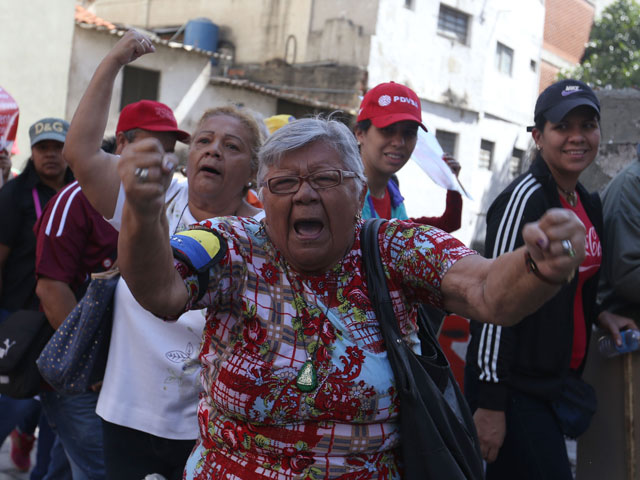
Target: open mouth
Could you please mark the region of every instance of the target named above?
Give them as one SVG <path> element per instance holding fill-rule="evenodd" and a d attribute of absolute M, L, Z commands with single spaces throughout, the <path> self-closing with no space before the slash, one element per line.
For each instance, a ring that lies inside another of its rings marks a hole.
<path fill-rule="evenodd" d="M 294 222 L 294 231 L 301 237 L 306 238 L 314 238 L 318 236 L 322 231 L 324 227 L 323 221 L 315 220 L 302 220 Z"/>
<path fill-rule="evenodd" d="M 214 175 L 221 175 L 220 171 L 212 167 L 207 166 L 203 166 L 200 170 L 202 172 L 203 172 Z"/>

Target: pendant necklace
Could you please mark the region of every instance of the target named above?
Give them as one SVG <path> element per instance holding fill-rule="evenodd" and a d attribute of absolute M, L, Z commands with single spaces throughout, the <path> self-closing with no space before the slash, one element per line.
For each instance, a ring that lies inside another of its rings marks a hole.
<path fill-rule="evenodd" d="M 310 310 L 312 310 L 304 298 L 302 282 L 298 279 L 292 279 L 290 275 L 286 264 L 283 264 L 283 269 L 293 291 L 294 299 L 294 307 L 296 310 L 296 317 L 297 321 L 293 326 L 296 333 L 296 340 L 300 339 L 302 341 L 304 350 L 307 358 L 299 369 L 296 378 L 296 387 L 302 392 L 307 393 L 315 390 L 318 385 L 318 379 L 317 368 L 315 364 L 316 356 L 318 350 L 322 342 L 320 334 L 322 330 L 322 324 L 319 325 L 317 333 L 317 339 L 313 348 L 314 341 L 307 348 L 305 329 L 301 316 L 310 319 L 312 318 Z M 330 308 L 331 307 L 327 306 L 323 317 L 321 307 L 317 305 L 318 315 L 322 321 L 329 321 L 327 316 Z M 306 315 L 301 315 L 302 310 L 306 311 Z M 312 348 L 312 353 L 308 350 Z"/>
<path fill-rule="evenodd" d="M 318 377 L 316 364 L 316 356 L 322 342 L 321 333 L 323 328 L 324 322 L 329 322 L 328 313 L 330 309 L 331 296 L 328 292 L 327 303 L 326 307 L 318 300 L 318 304 L 310 308 L 308 303 L 304 298 L 304 289 L 302 281 L 298 278 L 292 279 L 289 271 L 287 262 L 282 258 L 281 267 L 293 291 L 293 304 L 296 311 L 296 315 L 297 323 L 291 323 L 296 333 L 296 342 L 299 337 L 302 341 L 307 358 L 298 371 L 296 378 L 296 387 L 302 392 L 307 393 L 316 389 L 318 385 Z M 303 323 L 301 317 L 302 310 L 306 311 L 305 317 L 309 319 L 319 317 L 322 321 L 318 328 L 315 344 L 315 348 L 313 348 L 313 342 L 308 346 L 314 350 L 310 353 L 305 340 L 306 335 L 304 331 L 306 327 Z M 334 270 L 334 273 L 339 273 L 344 269 L 344 254 L 341 261 Z M 316 309 L 318 313 L 312 317 L 311 312 Z M 324 316 L 321 307 L 325 307 Z M 318 293 L 312 292 L 318 297 Z"/>
<path fill-rule="evenodd" d="M 318 384 L 317 369 L 315 363 L 317 351 L 319 350 L 322 341 L 320 335 L 323 326 L 321 324 L 318 329 L 317 338 L 313 352 L 309 352 L 305 339 L 306 334 L 304 332 L 305 327 L 302 322 L 299 316 L 297 316 L 299 326 L 300 326 L 300 335 L 307 358 L 298 371 L 296 378 L 296 385 L 299 390 L 306 393 L 310 392 L 316 389 Z M 324 321 L 329 321 L 327 316 L 330 307 L 326 307 L 324 314 Z M 310 317 L 308 306 L 305 301 L 305 308 L 307 311 L 307 317 Z M 321 315 L 323 311 L 318 307 Z M 312 343 L 310 347 L 314 344 Z"/>
<path fill-rule="evenodd" d="M 314 364 L 312 356 L 307 353 L 307 359 L 299 369 L 296 379 L 296 385 L 299 390 L 306 393 L 313 391 L 317 388 L 317 370 Z M 318 347 L 317 346 L 313 353 L 314 358 Z M 305 352 L 306 350 L 306 344 L 305 346 Z"/>
<path fill-rule="evenodd" d="M 575 207 L 577 204 L 577 193 L 575 189 L 571 191 L 568 191 L 557 185 L 558 189 L 564 194 L 568 203 L 571 207 Z"/>

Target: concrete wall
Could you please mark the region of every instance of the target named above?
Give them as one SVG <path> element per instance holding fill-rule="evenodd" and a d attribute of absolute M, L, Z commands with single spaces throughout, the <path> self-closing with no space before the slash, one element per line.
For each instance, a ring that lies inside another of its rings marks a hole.
<path fill-rule="evenodd" d="M 13 158 L 14 167 L 21 169 L 30 154 L 29 127 L 39 119 L 48 116 L 65 117 L 66 110 L 67 86 L 71 54 L 71 45 L 74 26 L 74 0 L 31 0 L 27 1 L 0 1 L 0 21 L 3 26 L 0 30 L 0 43 L 2 47 L 3 68 L 0 85 L 9 92 L 19 105 L 20 111 L 17 139 L 20 154 Z"/>
<path fill-rule="evenodd" d="M 496 186 L 502 188 L 509 182 L 509 162 L 513 148 L 526 150 L 531 140 L 524 127 L 532 121 L 537 90 L 545 6 L 540 1 L 514 2 L 503 0 L 477 2 L 470 0 L 447 1 L 442 3 L 470 15 L 468 42 L 462 44 L 439 33 L 437 29 L 440 2 L 417 2 L 413 11 L 403 7 L 404 3 L 398 0 L 380 0 L 377 31 L 372 40 L 369 68 L 369 87 L 390 79 L 407 84 L 416 91 L 422 100 L 423 118 L 429 129 L 455 132 L 458 136 L 455 154 L 462 165 L 461 181 L 474 200 L 464 199 L 463 226 L 455 235 L 468 244 L 483 240 L 485 216 Z M 401 185 L 416 185 L 402 190 L 410 215 L 440 215 L 444 209 L 445 191 L 433 185 L 426 175 L 410 166 L 400 172 Z M 495 67 L 496 45 L 498 41 L 514 50 L 512 76 L 501 73 Z M 495 142 L 492 170 L 480 169 L 478 165 L 481 139 Z"/>
<path fill-rule="evenodd" d="M 220 39 L 234 44 L 237 63 L 259 63 L 274 59 L 282 59 L 292 63 L 328 61 L 365 67 L 369 57 L 369 39 L 376 29 L 378 0 L 234 0 L 214 2 L 203 0 L 192 0 L 188 2 L 176 0 L 153 0 L 114 2 L 106 0 L 98 0 L 90 7 L 96 14 L 111 21 L 149 28 L 171 25 L 180 25 L 191 19 L 205 16 L 220 26 Z"/>
<path fill-rule="evenodd" d="M 142 57 L 135 61 L 131 66 L 161 71 L 158 99 L 173 109 L 178 120 L 180 128 L 189 132 L 193 131 L 205 110 L 218 106 L 232 104 L 243 106 L 264 117 L 276 114 L 276 99 L 240 88 L 212 85 L 209 81 L 210 69 L 209 56 L 156 44 L 156 52 Z M 121 37 L 105 32 L 78 26 L 74 37 L 73 52 L 69 77 L 69 91 L 66 116 L 71 118 L 99 62 Z M 106 135 L 113 135 L 117 124 L 122 88 L 122 72 L 115 81 L 109 113 Z M 177 150 L 179 154 L 184 155 L 185 147 L 178 145 Z"/>
<path fill-rule="evenodd" d="M 361 26 L 362 33 L 366 35 L 371 35 L 375 33 L 377 22 L 378 4 L 380 0 L 312 0 L 312 15 L 310 25 L 311 31 L 315 31 L 323 29 L 327 20 L 338 18 L 350 19 L 356 24 Z"/>
<path fill-rule="evenodd" d="M 209 71 L 210 65 L 208 56 L 156 44 L 156 53 L 143 56 L 134 62 L 132 66 L 154 70 L 161 72 L 158 96 L 158 100 L 166 104 L 175 110 L 182 104 L 182 108 L 187 110 L 181 115 L 182 119 L 189 119 L 197 108 L 192 105 L 195 101 L 193 96 L 198 96 L 197 90 L 188 96 L 190 90 L 202 75 L 204 79 L 204 89 L 208 84 Z M 73 43 L 73 53 L 69 77 L 69 94 L 67 104 L 67 116 L 71 118 L 98 64 L 121 37 L 107 32 L 77 26 Z M 122 77 L 122 71 L 116 79 L 111 102 L 107 134 L 111 134 L 115 131 L 120 105 Z"/>
<path fill-rule="evenodd" d="M 343 18 L 327 19 L 322 29 L 309 33 L 309 39 L 306 62 L 333 62 L 345 65 L 353 65 L 366 68 L 369 56 L 370 40 L 370 35 L 365 34 L 361 25 L 356 24 L 351 20 Z"/>
<path fill-rule="evenodd" d="M 629 163 L 637 158 L 636 146 L 640 141 L 640 90 L 632 89 L 624 89 L 622 90 L 601 90 L 596 92 L 601 104 L 601 126 L 602 134 L 599 154 L 595 161 L 582 175 L 580 180 L 588 190 L 601 191 L 617 173 Z"/>
<path fill-rule="evenodd" d="M 356 1 L 344 0 L 313 0 L 312 5 L 312 14 L 310 23 L 309 44 L 306 61 L 334 61 L 338 63 L 358 66 L 366 68 L 369 60 L 370 38 L 376 32 L 379 0 L 360 0 Z"/>
<path fill-rule="evenodd" d="M 471 0 L 442 2 L 469 15 L 469 33 L 466 45 L 438 33 L 437 27 L 440 2 L 416 2 L 415 10 L 405 9 L 401 0 L 380 0 L 377 31 L 372 39 L 369 67 L 369 84 L 373 85 L 390 79 L 407 84 L 417 92 L 420 97 L 434 102 L 450 104 L 477 112 L 488 112 L 511 121 L 525 121 L 532 110 L 532 86 L 537 82 L 537 73 L 531 71 L 530 60 L 539 60 L 544 10 L 543 6 L 539 1 L 517 2 L 502 0 L 479 2 Z M 494 65 L 497 40 L 514 50 L 513 75 L 509 77 L 497 72 Z"/>
<path fill-rule="evenodd" d="M 235 44 L 236 63 L 262 62 L 276 58 L 284 59 L 287 37 L 293 36 L 297 45 L 296 61 L 303 61 L 306 57 L 307 40 L 309 29 L 312 0 L 228 0 L 224 1 L 196 0 L 185 1 L 175 0 L 137 0 L 113 2 L 108 0 L 97 0 L 91 7 L 92 12 L 112 22 L 123 23 L 148 28 L 172 25 L 180 25 L 193 18 L 206 17 L 221 27 L 220 38 Z"/>

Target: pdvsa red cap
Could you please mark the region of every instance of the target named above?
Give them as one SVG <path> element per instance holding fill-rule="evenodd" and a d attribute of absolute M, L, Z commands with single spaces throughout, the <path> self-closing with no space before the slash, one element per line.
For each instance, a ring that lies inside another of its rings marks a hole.
<path fill-rule="evenodd" d="M 362 101 L 357 118 L 357 122 L 369 119 L 376 128 L 383 128 L 397 122 L 407 120 L 416 122 L 426 131 L 428 130 L 422 122 L 421 109 L 421 104 L 419 98 L 413 90 L 401 84 L 393 82 L 389 82 L 380 84 L 368 91 L 365 95 Z"/>

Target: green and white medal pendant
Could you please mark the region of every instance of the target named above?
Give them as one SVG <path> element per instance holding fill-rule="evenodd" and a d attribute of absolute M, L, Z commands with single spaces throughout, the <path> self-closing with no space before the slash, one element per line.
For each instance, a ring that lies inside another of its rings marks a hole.
<path fill-rule="evenodd" d="M 312 359 L 308 358 L 301 367 L 297 375 L 296 385 L 300 391 L 305 392 L 310 392 L 316 389 L 317 385 L 317 374 L 316 369 L 313 363 Z"/>

